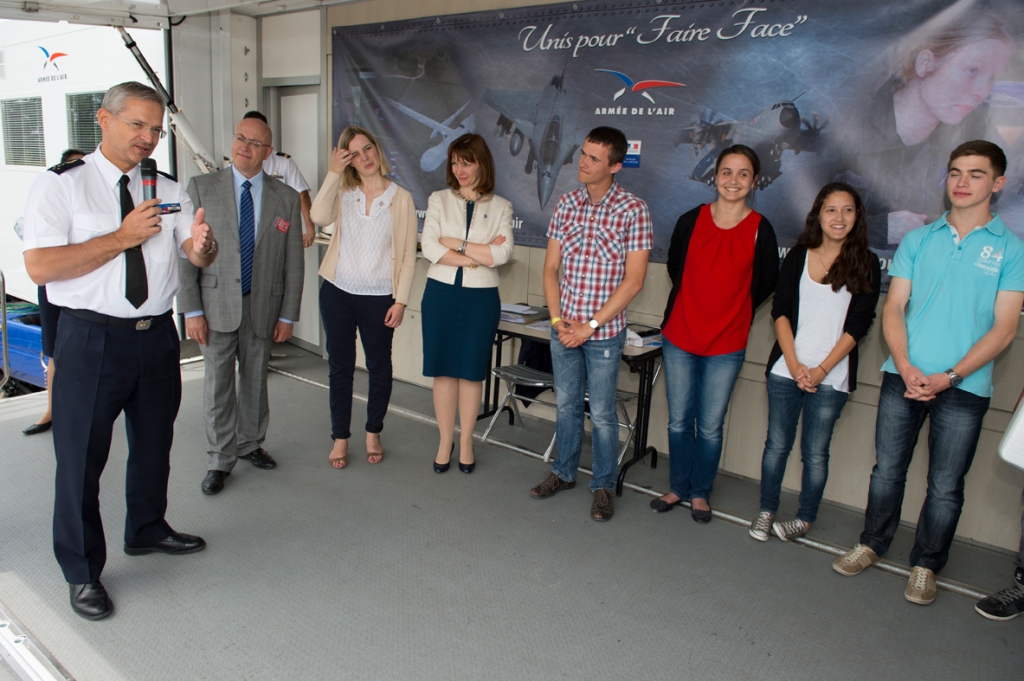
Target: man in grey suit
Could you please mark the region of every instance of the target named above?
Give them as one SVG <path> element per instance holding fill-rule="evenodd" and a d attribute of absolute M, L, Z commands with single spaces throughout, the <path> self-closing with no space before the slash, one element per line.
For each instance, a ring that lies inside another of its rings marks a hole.
<path fill-rule="evenodd" d="M 262 163 L 271 152 L 272 135 L 268 126 L 258 119 L 244 119 L 236 127 L 232 147 L 232 166 L 215 173 L 194 177 L 186 189 L 196 208 L 205 208 L 206 221 L 218 234 L 221 253 L 211 267 L 201 269 L 189 264 L 180 267 L 181 289 L 178 295 L 178 310 L 185 313 L 187 334 L 200 344 L 205 363 L 204 404 L 208 450 L 207 473 L 200 486 L 205 494 L 217 494 L 239 458 L 247 459 L 258 469 L 273 469 L 277 464 L 263 448 L 269 417 L 267 374 L 272 343 L 287 341 L 299 316 L 304 270 L 300 198 L 296 191 L 262 173 Z M 235 361 L 239 364 L 239 384 L 236 396 Z"/>

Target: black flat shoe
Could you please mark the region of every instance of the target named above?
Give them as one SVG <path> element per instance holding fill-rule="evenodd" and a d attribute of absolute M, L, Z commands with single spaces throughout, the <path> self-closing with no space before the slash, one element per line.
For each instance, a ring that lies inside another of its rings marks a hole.
<path fill-rule="evenodd" d="M 706 524 L 710 522 L 712 518 L 712 510 L 701 510 L 691 509 L 691 516 L 695 522 L 702 524 Z"/>
<path fill-rule="evenodd" d="M 193 553 L 205 549 L 207 543 L 200 537 L 172 531 L 165 539 L 153 544 L 142 546 L 132 546 L 126 543 L 123 550 L 127 555 L 138 556 L 156 552 L 177 555 Z"/>
<path fill-rule="evenodd" d="M 52 420 L 47 422 L 39 424 L 33 424 L 22 431 L 23 435 L 33 435 L 45 432 L 51 429 L 52 425 Z"/>
<path fill-rule="evenodd" d="M 458 465 L 459 470 L 463 473 L 470 474 L 474 471 L 475 467 L 475 462 L 473 463 L 465 464 L 460 461 Z"/>
<path fill-rule="evenodd" d="M 97 580 L 86 584 L 69 584 L 71 606 L 74 612 L 85 619 L 94 620 L 102 619 L 110 615 L 113 611 L 113 605 L 103 585 Z"/>
<path fill-rule="evenodd" d="M 650 508 L 656 513 L 665 513 L 670 511 L 684 501 L 680 498 L 674 502 L 667 502 L 660 498 L 650 501 Z"/>
<path fill-rule="evenodd" d="M 433 469 L 435 473 L 444 473 L 448 471 L 450 467 L 450 458 L 448 462 L 441 464 L 435 460 L 433 463 Z M 450 454 L 451 457 L 454 452 L 455 446 L 453 442 L 452 447 Z M 460 462 L 460 470 L 462 465 Z"/>

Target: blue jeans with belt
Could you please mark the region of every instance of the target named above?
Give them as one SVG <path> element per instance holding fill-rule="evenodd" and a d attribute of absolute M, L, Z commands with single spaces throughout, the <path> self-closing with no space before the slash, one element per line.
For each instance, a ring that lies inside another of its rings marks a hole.
<path fill-rule="evenodd" d="M 821 383 L 813 393 L 802 391 L 794 380 L 769 373 L 767 377 L 769 412 L 768 434 L 762 459 L 761 494 L 760 510 L 776 513 L 779 507 L 781 486 L 789 456 L 795 442 L 798 421 L 802 411 L 803 419 L 801 442 L 802 479 L 797 518 L 809 524 L 815 521 L 828 476 L 829 447 L 834 428 L 848 397 L 847 393 Z"/>
<path fill-rule="evenodd" d="M 556 440 L 558 455 L 553 464 L 553 471 L 561 480 L 572 481 L 576 479 L 581 453 L 584 428 L 584 396 L 589 392 L 590 417 L 593 425 L 592 467 L 593 471 L 591 490 L 612 488 L 616 481 L 619 425 L 616 413 L 616 389 L 620 363 L 626 335 L 624 328 L 618 335 L 604 340 L 589 340 L 575 348 L 568 348 L 558 341 L 557 333 L 553 330 L 550 344 L 557 405 Z"/>
<path fill-rule="evenodd" d="M 663 356 L 669 416 L 668 433 L 670 460 L 670 490 L 682 499 L 709 498 L 720 461 L 723 443 L 723 426 L 732 390 L 745 356 L 745 350 L 721 355 L 704 356 L 688 353 L 665 339 L 663 343 Z"/>
<path fill-rule="evenodd" d="M 984 416 L 990 400 L 960 389 L 951 388 L 941 392 L 931 402 L 921 402 L 904 397 L 905 385 L 900 375 L 886 372 L 881 386 L 876 425 L 876 463 L 872 472 L 864 528 L 859 541 L 881 556 L 887 551 L 899 524 L 907 473 L 920 430 L 927 416 L 931 419 L 928 439 L 929 459 L 926 497 L 918 521 L 914 546 L 910 556 L 910 565 L 924 567 L 938 573 L 946 563 L 964 501 L 964 479 L 974 458 Z"/>

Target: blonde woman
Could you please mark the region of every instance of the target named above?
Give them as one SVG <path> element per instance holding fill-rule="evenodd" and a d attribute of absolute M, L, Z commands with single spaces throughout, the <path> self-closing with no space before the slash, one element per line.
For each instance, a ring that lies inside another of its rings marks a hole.
<path fill-rule="evenodd" d="M 449 469 L 454 443 L 455 415 L 459 411 L 461 427 L 459 470 L 471 474 L 475 466 L 472 437 L 482 394 L 482 383 L 488 373 L 492 346 L 500 315 L 497 267 L 508 261 L 512 253 L 512 203 L 494 194 L 495 170 L 492 156 L 483 137 L 469 133 L 455 140 L 448 149 L 447 189 L 431 194 L 425 219 L 422 241 L 423 254 L 431 263 L 422 304 L 424 375 L 433 377 L 434 405 L 440 433 L 440 443 L 433 465 L 435 472 L 443 473 Z"/>
<path fill-rule="evenodd" d="M 329 386 L 333 447 L 328 460 L 337 470 L 347 466 L 356 350 L 355 343 L 357 330 L 363 346 L 369 378 L 366 430 L 367 463 L 378 464 L 385 454 L 380 437 L 392 390 L 392 343 L 394 331 L 402 322 L 413 280 L 416 254 L 417 222 L 412 195 L 388 178 L 389 168 L 380 144 L 368 130 L 351 125 L 343 131 L 333 152 L 329 171 L 310 209 L 313 222 L 319 226 L 336 225 L 318 274 L 324 278 L 320 291 L 320 309 L 326 333 L 329 356 Z"/>

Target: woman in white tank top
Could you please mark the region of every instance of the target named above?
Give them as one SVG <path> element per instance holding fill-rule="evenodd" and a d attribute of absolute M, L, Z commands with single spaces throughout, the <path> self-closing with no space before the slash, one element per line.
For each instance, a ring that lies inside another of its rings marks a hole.
<path fill-rule="evenodd" d="M 822 187 L 806 220 L 804 231 L 783 262 L 776 288 L 772 312 L 778 340 L 769 357 L 766 372 L 769 403 L 769 427 L 762 463 L 760 511 L 748 530 L 754 538 L 765 542 L 773 532 L 784 542 L 805 535 L 815 520 L 827 479 L 830 440 L 836 423 L 849 394 L 856 388 L 857 345 L 873 323 L 880 285 L 879 259 L 869 250 L 865 209 L 856 189 L 839 182 Z M 773 522 L 779 505 L 782 482 L 802 411 L 801 459 L 803 466 L 800 506 L 795 519 L 785 522 Z"/>

